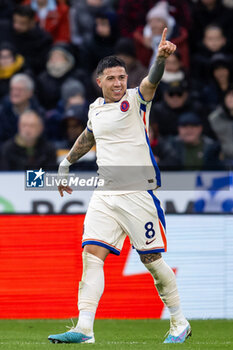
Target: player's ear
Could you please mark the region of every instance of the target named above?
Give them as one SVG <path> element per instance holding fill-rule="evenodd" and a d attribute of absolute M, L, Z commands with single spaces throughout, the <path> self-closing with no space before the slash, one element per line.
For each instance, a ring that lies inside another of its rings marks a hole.
<path fill-rule="evenodd" d="M 101 88 L 102 87 L 101 80 L 98 76 L 96 79 L 97 85 Z"/>

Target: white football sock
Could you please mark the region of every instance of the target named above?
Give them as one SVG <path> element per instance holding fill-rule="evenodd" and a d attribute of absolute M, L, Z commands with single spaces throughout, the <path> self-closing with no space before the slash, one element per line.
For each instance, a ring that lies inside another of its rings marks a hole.
<path fill-rule="evenodd" d="M 159 258 L 161 259 L 156 260 L 149 264 L 145 264 L 145 266 L 153 276 L 155 283 L 155 285 L 161 298 L 164 303 L 168 308 L 172 318 L 178 321 L 186 320 L 181 310 L 179 296 L 176 281 L 175 275 L 171 268 L 167 265 L 163 258 Z"/>
<path fill-rule="evenodd" d="M 76 328 L 81 329 L 86 335 L 93 334 L 93 326 L 95 314 L 98 304 L 103 292 L 104 288 L 104 273 L 103 268 L 104 262 L 99 258 L 93 255 L 83 251 L 83 270 L 82 279 L 79 284 L 78 305 L 79 312 L 80 310 L 78 323 Z"/>

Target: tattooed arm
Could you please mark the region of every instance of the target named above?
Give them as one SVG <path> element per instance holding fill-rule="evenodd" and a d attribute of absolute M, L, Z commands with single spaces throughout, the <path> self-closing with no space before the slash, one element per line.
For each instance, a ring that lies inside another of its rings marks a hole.
<path fill-rule="evenodd" d="M 83 132 L 77 139 L 69 153 L 67 157 L 67 159 L 71 164 L 75 162 L 79 159 L 91 149 L 95 143 L 95 140 L 92 132 L 88 132 L 87 127 Z"/>
<path fill-rule="evenodd" d="M 79 159 L 91 149 L 95 143 L 95 140 L 92 132 L 88 132 L 87 127 L 83 132 L 77 139 L 74 144 L 67 157 L 60 163 L 58 171 L 58 178 L 62 181 L 67 181 L 68 176 L 69 172 L 69 166 L 75 162 Z M 61 196 L 62 197 L 63 197 L 63 193 L 64 191 L 70 194 L 72 193 L 72 189 L 68 185 L 63 183 L 58 184 L 58 190 Z"/>

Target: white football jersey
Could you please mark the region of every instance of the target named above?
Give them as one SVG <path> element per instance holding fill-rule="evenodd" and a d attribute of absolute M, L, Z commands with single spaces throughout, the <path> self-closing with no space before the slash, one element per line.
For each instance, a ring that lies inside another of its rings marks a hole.
<path fill-rule="evenodd" d="M 149 115 L 151 106 L 151 102 L 146 102 L 140 92 L 138 87 L 134 89 L 127 89 L 125 94 L 120 101 L 106 104 L 103 98 L 97 98 L 95 102 L 90 105 L 88 117 L 87 129 L 94 134 L 96 145 L 97 164 L 100 172 L 109 173 L 109 169 L 118 169 L 117 178 L 123 173 L 122 169 L 127 169 L 126 172 L 130 178 L 132 174 L 141 174 L 131 182 L 136 182 L 143 177 L 147 185 L 145 189 L 154 189 L 161 185 L 160 180 L 160 173 L 149 144 L 148 132 L 149 122 Z"/>

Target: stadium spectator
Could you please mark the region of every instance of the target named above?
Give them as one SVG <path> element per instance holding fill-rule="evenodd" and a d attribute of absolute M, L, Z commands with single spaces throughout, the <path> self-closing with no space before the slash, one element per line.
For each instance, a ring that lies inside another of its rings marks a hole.
<path fill-rule="evenodd" d="M 58 161 L 61 155 L 62 160 L 67 153 L 68 155 L 69 150 L 73 145 L 76 140 L 81 134 L 84 130 L 87 124 L 88 117 L 87 114 L 87 110 L 84 106 L 79 104 L 77 105 L 74 104 L 67 108 L 65 112 L 61 121 L 60 128 L 61 128 L 62 140 L 56 143 Z M 96 156 L 95 149 L 91 149 L 83 158 L 79 160 L 72 166 L 73 170 L 97 170 L 96 161 Z"/>
<path fill-rule="evenodd" d="M 192 17 L 193 23 L 190 38 L 190 46 L 193 52 L 196 51 L 198 43 L 202 41 L 204 35 L 204 31 L 207 26 L 214 23 L 223 29 L 224 33 L 228 36 L 229 41 L 232 39 L 232 27 L 233 13 L 231 9 L 225 7 L 222 0 L 198 0 L 195 4 L 194 2 L 192 13 L 193 11 Z"/>
<path fill-rule="evenodd" d="M 7 141 L 2 148 L 2 170 L 17 170 L 38 169 L 43 168 L 43 170 L 47 170 L 54 169 L 56 165 L 56 153 L 54 147 L 43 137 L 43 121 L 39 114 L 32 110 L 27 110 L 20 115 L 18 123 L 18 132 L 15 137 Z"/>
<path fill-rule="evenodd" d="M 187 75 L 186 71 L 183 66 L 181 59 L 181 57 L 178 51 L 175 52 L 175 53 L 168 57 L 166 61 L 164 73 L 160 83 L 156 91 L 156 101 L 160 101 L 163 97 L 164 91 L 166 88 L 166 84 L 168 84 L 174 81 L 181 81 L 187 79 Z"/>
<path fill-rule="evenodd" d="M 47 55 L 52 43 L 52 39 L 50 35 L 42 29 L 39 26 L 35 21 L 35 12 L 28 6 L 19 6 L 14 10 L 13 19 L 13 31 L 11 31 L 9 39 L 12 41 L 16 48 L 18 53 L 22 54 L 30 68 L 32 68 L 35 74 L 37 74 L 44 68 L 46 61 Z"/>
<path fill-rule="evenodd" d="M 69 7 L 64 2 L 60 2 L 55 0 L 31 0 L 31 5 L 32 9 L 36 12 L 39 23 L 42 28 L 51 34 L 54 43 L 59 41 L 66 42 L 70 42 L 70 35 L 69 12 Z"/>
<path fill-rule="evenodd" d="M 180 81 L 174 81 L 166 84 L 164 91 L 164 100 L 158 103 L 155 103 L 152 107 L 150 115 L 151 121 L 156 122 L 159 128 L 159 133 L 163 136 L 176 135 L 178 131 L 177 127 L 178 119 L 181 114 L 185 112 L 196 111 L 199 115 L 203 113 L 202 107 L 198 101 L 193 100 L 190 96 L 190 92 L 188 84 L 186 80 Z"/>
<path fill-rule="evenodd" d="M 78 1 L 74 0 L 71 3 L 70 15 L 71 35 L 71 40 L 73 44 L 80 47 L 87 42 L 91 40 L 93 36 L 93 32 L 95 24 L 95 20 L 96 14 L 101 12 L 105 12 L 110 9 L 109 5 L 110 1 L 106 0 L 82 0 Z"/>
<path fill-rule="evenodd" d="M 82 80 L 84 74 L 78 70 L 76 70 L 75 63 L 75 57 L 70 46 L 65 43 L 60 43 L 54 45 L 50 51 L 46 65 L 46 69 L 39 75 L 37 80 L 38 96 L 40 103 L 47 109 L 54 109 L 61 97 L 61 85 L 71 77 L 78 80 Z"/>
<path fill-rule="evenodd" d="M 214 111 L 209 115 L 209 120 L 212 127 L 214 131 L 221 146 L 224 157 L 224 161 L 226 165 L 232 167 L 233 163 L 233 85 L 230 85 L 226 93 L 223 104 L 221 105 Z"/>
<path fill-rule="evenodd" d="M 158 1 L 150 0 L 136 0 L 138 1 L 130 0 L 120 0 L 119 2 L 117 11 L 119 16 L 119 24 L 120 32 L 121 36 L 126 37 L 132 37 L 135 30 L 139 27 L 144 27 L 146 20 L 146 15 L 149 11 Z M 191 15 L 189 5 L 186 0 L 181 1 L 179 0 L 169 0 L 169 11 L 175 18 L 180 25 L 188 29 L 191 27 Z"/>
<path fill-rule="evenodd" d="M 192 112 L 187 112 L 180 115 L 178 121 L 178 135 L 171 138 L 171 146 L 173 150 L 176 154 L 176 162 L 175 169 L 180 170 L 216 170 L 223 169 L 223 165 L 220 160 L 220 148 L 219 144 L 214 141 L 206 136 L 202 135 L 203 129 L 202 122 L 198 115 Z"/>
<path fill-rule="evenodd" d="M 133 37 L 133 34 L 137 27 L 144 27 L 144 26 L 146 22 L 146 15 L 149 10 L 154 6 L 155 1 L 153 0 L 136 0 L 138 1 L 132 0 L 119 0 L 118 8 L 117 11 L 119 19 L 119 28 L 121 36 L 126 37 Z"/>
<path fill-rule="evenodd" d="M 160 170 L 174 170 L 177 161 L 176 156 L 176 154 L 172 147 L 170 143 L 166 138 L 162 137 L 159 135 L 158 124 L 152 121 L 151 123 L 150 121 L 149 134 L 150 146 L 155 157 L 156 161 L 159 166 Z"/>
<path fill-rule="evenodd" d="M 207 85 L 205 85 L 203 89 L 201 94 L 202 98 L 202 103 L 208 106 L 209 110 L 213 111 L 218 105 L 223 103 L 224 98 L 226 91 L 227 91 L 232 80 L 232 57 L 226 55 L 219 53 L 221 54 L 216 54 L 211 58 L 210 63 L 210 67 L 211 75 L 210 80 Z"/>
<path fill-rule="evenodd" d="M 95 19 L 95 23 L 92 37 L 88 40 L 82 45 L 80 62 L 82 62 L 82 67 L 84 67 L 88 72 L 92 73 L 95 69 L 100 59 L 106 56 L 112 55 L 114 52 L 114 48 L 118 37 L 117 18 L 115 12 L 111 11 L 105 11 L 97 13 Z"/>
<path fill-rule="evenodd" d="M 193 76 L 197 79 L 205 82 L 209 79 L 210 75 L 210 61 L 213 56 L 218 53 L 225 53 L 225 54 L 229 53 L 227 42 L 227 40 L 220 26 L 214 25 L 210 25 L 205 28 L 203 40 L 199 45 L 196 53 L 193 57 L 192 72 Z"/>
<path fill-rule="evenodd" d="M 3 96 L 8 94 L 9 90 L 9 83 L 10 79 L 14 74 L 23 72 L 28 73 L 30 73 L 30 70 L 26 68 L 25 61 L 23 57 L 23 56 L 17 53 L 15 47 L 8 42 L 3 42 L 0 46 L 0 98 L 4 97 Z"/>
<path fill-rule="evenodd" d="M 80 106 L 86 116 L 87 113 L 88 103 L 85 96 L 86 93 L 84 85 L 80 81 L 72 79 L 68 79 L 61 87 L 61 99 L 58 103 L 55 109 L 51 110 L 46 113 L 46 128 L 48 139 L 56 141 L 61 140 L 63 136 L 63 130 L 60 126 L 61 122 L 66 110 L 73 105 Z"/>
<path fill-rule="evenodd" d="M 115 54 L 122 59 L 126 64 L 127 71 L 128 77 L 128 87 L 130 88 L 134 88 L 140 85 L 140 83 L 147 73 L 147 68 L 141 64 L 141 62 L 137 59 L 135 45 L 133 39 L 129 38 L 121 38 L 117 43 L 115 49 Z"/>
<path fill-rule="evenodd" d="M 146 65 L 151 64 L 154 60 L 156 56 L 159 44 L 163 30 L 166 26 L 168 29 L 168 39 L 172 41 L 177 47 L 181 55 L 182 61 L 185 67 L 189 68 L 189 58 L 188 37 L 188 33 L 186 29 L 179 26 L 176 22 L 174 18 L 169 13 L 168 3 L 165 1 L 159 1 L 148 13 L 146 17 L 147 21 L 147 25 L 143 28 L 143 35 L 140 27 L 135 31 L 134 36 L 137 46 L 137 55 L 141 62 Z"/>
<path fill-rule="evenodd" d="M 84 105 L 77 104 L 79 105 L 74 104 L 67 108 L 64 113 L 63 117 L 62 117 L 60 126 L 63 139 L 61 142 L 57 143 L 57 147 L 61 148 L 70 149 L 73 145 L 79 135 L 82 133 L 86 126 L 87 122 L 87 110 L 82 106 Z"/>
<path fill-rule="evenodd" d="M 33 95 L 34 91 L 34 83 L 31 77 L 25 74 L 20 73 L 13 76 L 10 81 L 10 90 L 9 94 L 3 100 L 2 107 L 0 111 L 0 143 L 12 137 L 16 134 L 17 130 L 18 118 L 20 114 L 29 109 L 33 109 L 37 111 L 41 114 L 44 112 Z"/>

